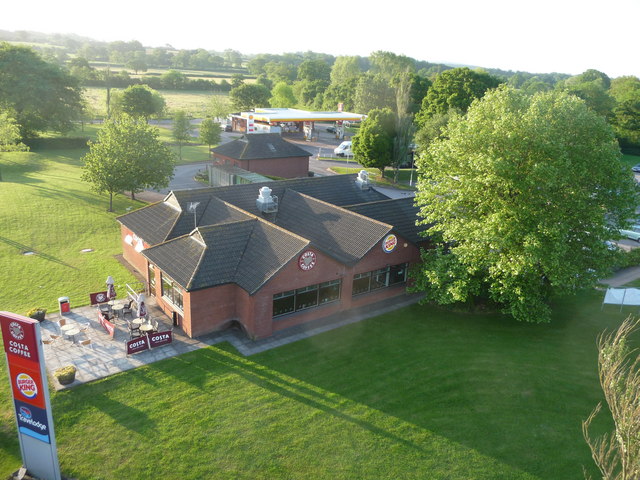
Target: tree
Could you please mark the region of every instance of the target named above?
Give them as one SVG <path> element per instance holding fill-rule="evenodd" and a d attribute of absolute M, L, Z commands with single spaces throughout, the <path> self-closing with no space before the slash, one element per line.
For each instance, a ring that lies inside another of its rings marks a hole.
<path fill-rule="evenodd" d="M 157 115 L 163 112 L 165 107 L 165 100 L 158 92 L 145 85 L 133 85 L 124 89 L 117 99 L 116 106 L 118 111 L 133 116 L 142 117 L 146 119 L 154 115 Z"/>
<path fill-rule="evenodd" d="M 614 334 L 601 334 L 598 339 L 598 366 L 600 382 L 609 411 L 613 417 L 614 431 L 592 440 L 589 432 L 592 422 L 601 410 L 600 402 L 588 418 L 582 422 L 583 435 L 592 452 L 592 456 L 604 480 L 636 480 L 640 478 L 640 355 L 632 358 L 638 352 L 630 347 L 630 336 L 640 327 L 640 319 L 627 318 Z"/>
<path fill-rule="evenodd" d="M 57 65 L 45 61 L 32 49 L 1 42 L 0 47 L 0 104 L 13 111 L 22 137 L 32 136 L 49 129 L 65 133 L 73 127 L 73 120 L 77 119 L 82 109 L 81 89 L 77 79 L 72 76 Z"/>
<path fill-rule="evenodd" d="M 267 88 L 261 85 L 253 84 L 244 84 L 236 88 L 233 88 L 228 94 L 234 108 L 238 110 L 249 110 L 258 107 L 268 106 L 271 93 Z"/>
<path fill-rule="evenodd" d="M 29 150 L 27 146 L 20 142 L 21 136 L 19 126 L 10 112 L 2 109 L 0 109 L 0 152 L 21 151 L 27 151 Z M 0 181 L 2 181 L 2 173 L 0 169 Z"/>
<path fill-rule="evenodd" d="M 455 108 L 465 113 L 475 98 L 481 98 L 487 90 L 495 88 L 502 82 L 498 79 L 484 72 L 473 71 L 465 67 L 452 69 L 443 72 L 437 76 L 424 98 L 421 109 L 416 118 L 418 125 L 421 126 L 424 118 L 427 118 L 437 113 L 444 114 L 451 108 Z"/>
<path fill-rule="evenodd" d="M 609 271 L 613 254 L 603 242 L 619 235 L 618 231 L 633 214 L 635 202 L 634 182 L 628 170 L 620 161 L 619 147 L 606 120 L 589 109 L 582 100 L 563 92 L 545 92 L 531 96 L 510 88 L 502 87 L 489 93 L 471 106 L 466 116 L 452 118 L 441 139 L 434 141 L 418 161 L 420 177 L 416 199 L 420 215 L 435 248 L 423 252 L 421 267 L 417 270 L 415 288 L 427 292 L 426 298 L 442 304 L 479 300 L 492 302 L 518 320 L 546 323 L 550 318 L 549 299 L 555 294 L 567 294 L 590 286 Z"/>
<path fill-rule="evenodd" d="M 389 108 L 372 110 L 367 118 L 363 123 L 358 132 L 352 139 L 352 150 L 359 163 L 366 167 L 379 169 L 382 177 L 384 174 L 384 169 L 392 164 L 394 147 L 395 127 L 395 115 Z"/>
<path fill-rule="evenodd" d="M 375 109 L 389 108 L 395 110 L 395 93 L 385 78 L 381 75 L 365 74 L 359 78 L 355 89 L 354 106 L 355 110 L 359 113 L 368 114 L 370 110 Z"/>
<path fill-rule="evenodd" d="M 269 101 L 271 107 L 280 108 L 287 108 L 292 107 L 297 104 L 297 100 L 294 94 L 291 86 L 284 82 L 278 82 L 274 87 L 271 93 L 272 95 Z"/>
<path fill-rule="evenodd" d="M 220 121 L 226 119 L 228 115 L 232 112 L 232 109 L 228 97 L 224 95 L 212 95 L 207 110 L 208 114 L 214 119 Z"/>
<path fill-rule="evenodd" d="M 297 75 L 297 79 L 301 81 L 304 80 L 313 81 L 322 80 L 329 84 L 331 72 L 331 66 L 322 60 L 305 60 L 298 66 Z"/>
<path fill-rule="evenodd" d="M 172 69 L 170 69 L 161 76 L 162 83 L 165 88 L 178 90 L 184 88 L 184 85 L 187 83 L 188 79 L 182 72 Z"/>
<path fill-rule="evenodd" d="M 607 118 L 611 116 L 615 101 L 607 92 L 610 84 L 609 78 L 603 73 L 593 70 L 588 70 L 582 74 L 570 78 L 561 83 L 557 84 L 557 88 L 573 94 L 584 100 L 591 109 Z"/>
<path fill-rule="evenodd" d="M 221 130 L 220 125 L 210 118 L 207 118 L 202 121 L 200 128 L 200 133 L 199 133 L 201 142 L 208 145 L 209 156 L 211 157 L 211 146 L 214 145 L 219 144 L 221 140 Z"/>
<path fill-rule="evenodd" d="M 355 78 L 357 78 L 363 73 L 357 56 L 338 56 L 336 59 L 331 69 L 330 78 L 331 84 L 336 85 L 343 84 Z"/>
<path fill-rule="evenodd" d="M 610 120 L 619 139 L 623 151 L 632 153 L 636 153 L 640 152 L 640 79 L 632 76 L 620 77 L 613 80 L 609 92 L 616 101 L 616 105 L 613 110 L 613 114 Z"/>
<path fill-rule="evenodd" d="M 190 121 L 185 111 L 184 110 L 180 110 L 175 113 L 173 121 L 172 134 L 173 139 L 178 143 L 179 149 L 179 159 L 182 160 L 181 151 L 183 144 L 188 142 L 191 138 L 191 131 L 192 129 Z"/>
<path fill-rule="evenodd" d="M 125 115 L 114 118 L 107 120 L 100 131 L 96 142 L 89 142 L 89 152 L 83 158 L 84 162 L 82 179 L 92 184 L 93 191 L 109 194 L 109 211 L 113 211 L 112 199 L 114 194 L 129 190 L 133 199 L 136 193 L 145 188 L 165 188 L 172 176 L 175 165 L 174 154 L 158 140 L 158 129 L 147 124 L 143 119 Z"/>

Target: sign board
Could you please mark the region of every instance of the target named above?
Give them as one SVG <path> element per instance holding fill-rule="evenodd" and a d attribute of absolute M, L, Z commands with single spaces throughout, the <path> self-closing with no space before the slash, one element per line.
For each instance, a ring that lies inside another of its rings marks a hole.
<path fill-rule="evenodd" d="M 151 348 L 153 348 L 165 345 L 172 343 L 172 331 L 164 331 L 162 332 L 156 332 L 148 334 L 149 343 Z"/>
<path fill-rule="evenodd" d="M 149 341 L 146 336 L 142 336 L 137 338 L 130 340 L 126 342 L 126 354 L 129 355 L 141 352 L 149 349 Z"/>
<path fill-rule="evenodd" d="M 107 291 L 101 291 L 103 292 L 90 293 L 90 304 L 92 305 L 96 305 L 98 304 L 107 302 L 109 300 L 107 296 Z"/>
<path fill-rule="evenodd" d="M 37 477 L 57 480 L 61 478 L 57 453 L 44 359 L 39 321 L 8 312 L 0 312 L 0 322 L 14 406 L 23 463 L 29 473 Z"/>
<path fill-rule="evenodd" d="M 107 332 L 112 339 L 114 338 L 115 332 L 115 324 L 106 319 L 100 310 L 98 310 L 98 318 L 100 323 Z"/>
<path fill-rule="evenodd" d="M 385 253 L 390 253 L 394 251 L 398 243 L 398 238 L 393 234 L 389 234 L 383 239 L 382 244 L 382 248 Z"/>

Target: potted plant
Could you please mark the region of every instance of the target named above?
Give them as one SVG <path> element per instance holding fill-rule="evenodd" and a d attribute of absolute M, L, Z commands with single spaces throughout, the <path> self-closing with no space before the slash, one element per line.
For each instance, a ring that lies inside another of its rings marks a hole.
<path fill-rule="evenodd" d="M 33 308 L 27 312 L 27 316 L 31 318 L 35 319 L 41 322 L 45 319 L 45 315 L 47 310 L 43 308 L 35 307 L 37 308 Z"/>
<path fill-rule="evenodd" d="M 66 385 L 70 384 L 74 382 L 76 373 L 77 371 L 76 367 L 72 365 L 67 365 L 69 366 L 62 367 L 54 371 L 54 376 L 61 385 Z"/>

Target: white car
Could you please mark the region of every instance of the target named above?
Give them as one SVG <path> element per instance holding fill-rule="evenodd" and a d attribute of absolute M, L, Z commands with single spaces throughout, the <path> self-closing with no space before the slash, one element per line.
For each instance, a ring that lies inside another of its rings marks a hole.
<path fill-rule="evenodd" d="M 340 157 L 344 157 L 345 156 L 350 157 L 354 156 L 351 150 L 352 142 L 350 141 L 343 141 L 339 146 L 334 149 L 334 154 Z"/>
<path fill-rule="evenodd" d="M 621 235 L 625 237 L 635 241 L 640 242 L 640 225 L 634 225 L 627 229 L 620 229 L 619 231 Z"/>

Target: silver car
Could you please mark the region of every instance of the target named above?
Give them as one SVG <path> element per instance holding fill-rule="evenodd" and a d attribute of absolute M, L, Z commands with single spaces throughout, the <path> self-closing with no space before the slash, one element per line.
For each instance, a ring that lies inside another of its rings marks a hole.
<path fill-rule="evenodd" d="M 634 225 L 627 229 L 623 229 L 619 230 L 620 234 L 625 237 L 635 241 L 640 242 L 640 225 Z"/>

